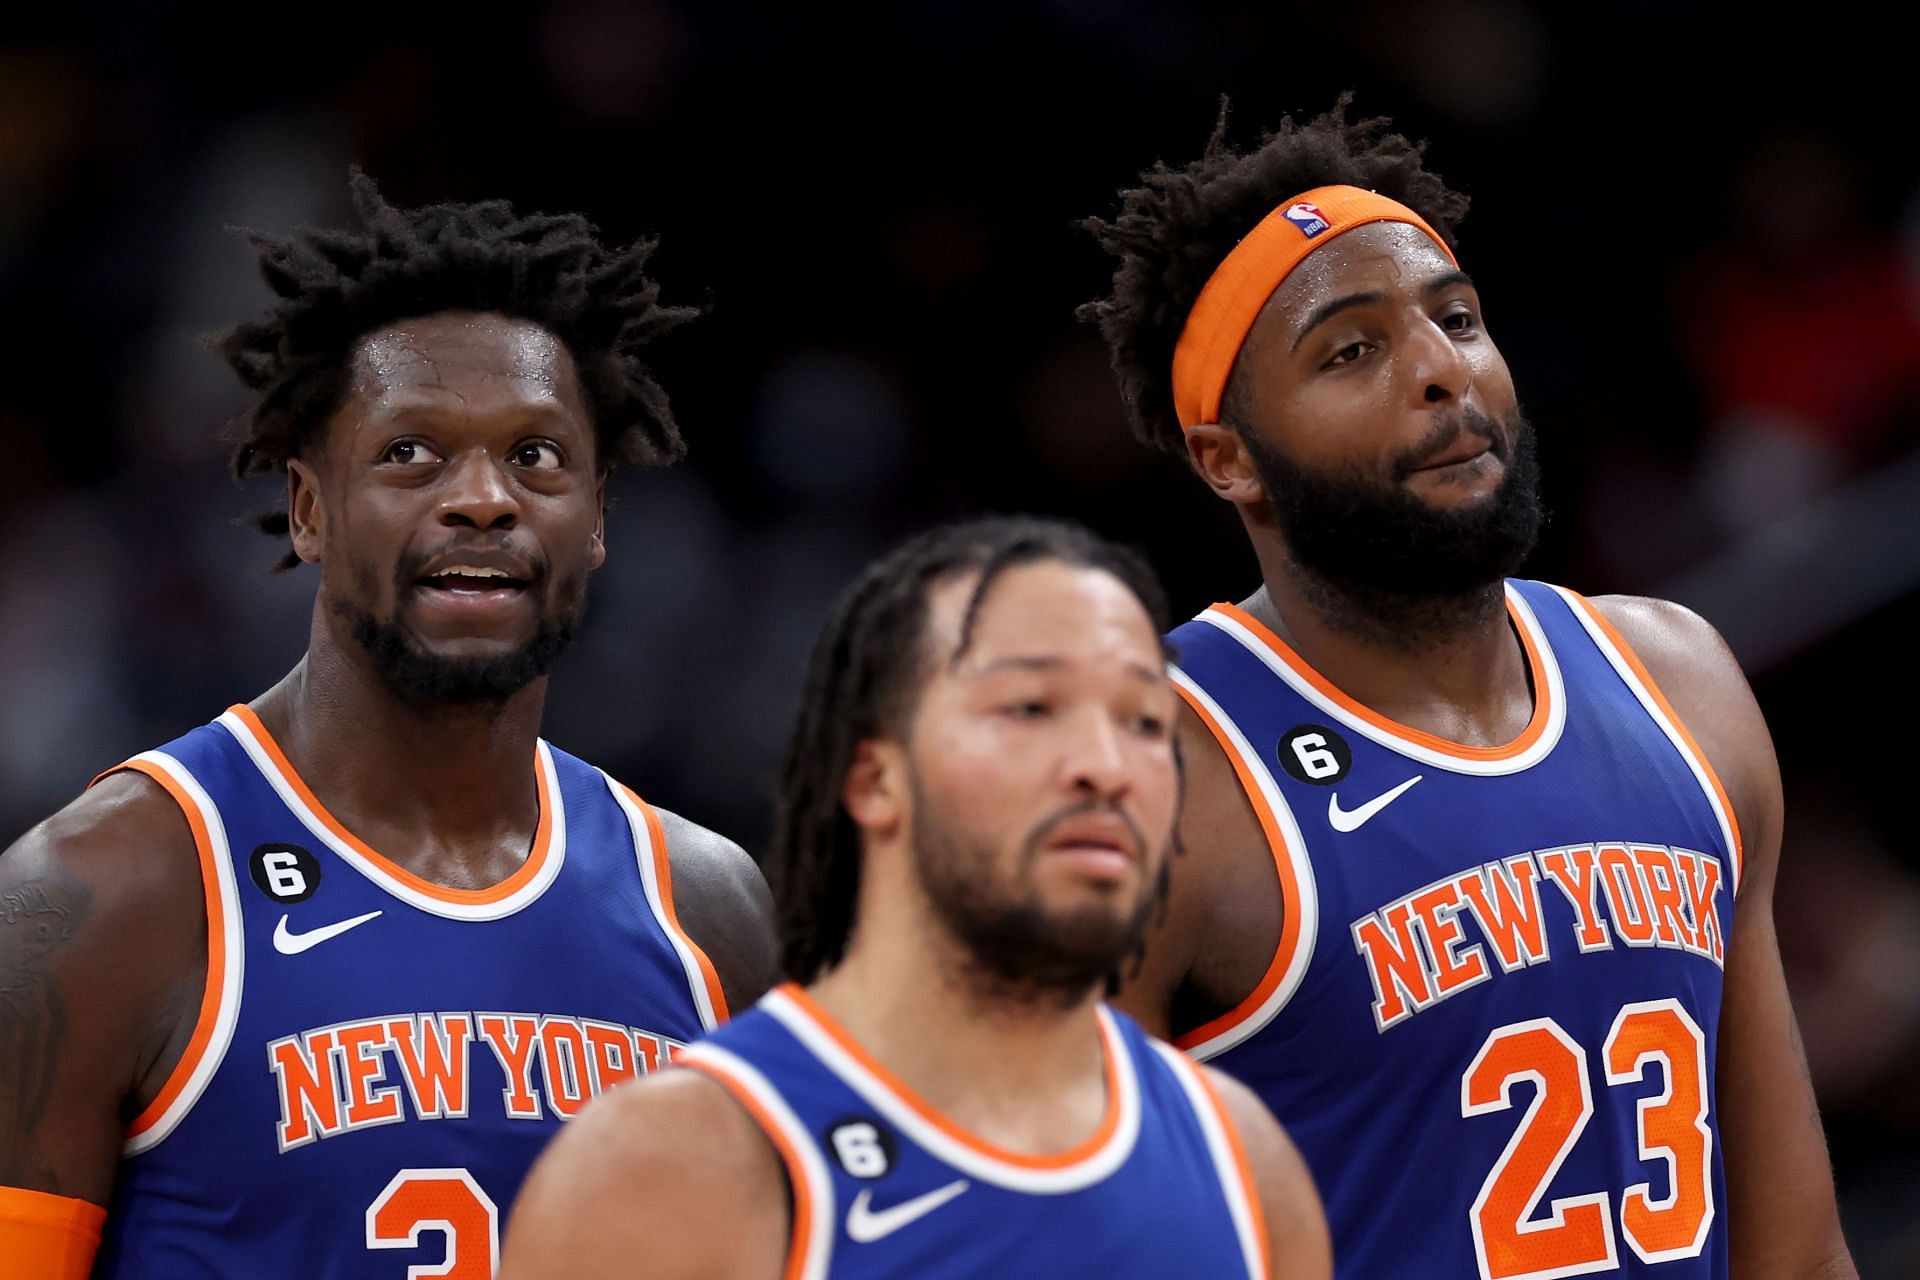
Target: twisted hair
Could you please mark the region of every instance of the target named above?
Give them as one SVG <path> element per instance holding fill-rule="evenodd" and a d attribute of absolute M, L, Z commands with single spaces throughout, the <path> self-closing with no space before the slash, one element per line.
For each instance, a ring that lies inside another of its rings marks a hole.
<path fill-rule="evenodd" d="M 1226 140 L 1227 109 L 1224 102 L 1202 156 L 1177 170 L 1159 162 L 1141 175 L 1138 186 L 1120 192 L 1121 211 L 1110 221 L 1091 217 L 1080 224 L 1117 260 L 1110 296 L 1081 305 L 1077 317 L 1097 324 L 1109 348 L 1130 425 L 1141 442 L 1179 453 L 1184 447 L 1172 390 L 1172 359 L 1185 322 L 1206 283 L 1233 247 L 1284 200 L 1320 186 L 1339 184 L 1365 188 L 1403 203 L 1418 213 L 1453 247 L 1454 229 L 1470 202 L 1423 166 L 1423 146 L 1393 132 L 1388 118 L 1346 119 L 1352 95 L 1342 93 L 1331 110 L 1300 125 L 1287 116 L 1250 151 L 1240 152 Z"/>
<path fill-rule="evenodd" d="M 518 214 L 504 199 L 399 209 L 385 202 L 372 180 L 355 167 L 349 177 L 358 230 L 298 229 L 283 238 L 249 232 L 262 276 L 278 299 L 266 314 L 214 336 L 212 343 L 257 398 L 251 410 L 227 431 L 235 477 L 285 469 L 288 461 L 304 454 L 344 399 L 352 353 L 365 334 L 400 320 L 449 311 L 496 312 L 537 323 L 566 345 L 574 360 L 593 422 L 600 467 L 665 465 L 683 456 L 686 448 L 664 392 L 638 356 L 644 344 L 696 315 L 691 308 L 661 306 L 658 285 L 643 272 L 656 241 L 645 239 L 620 250 L 604 247 L 593 224 L 579 214 Z M 278 512 L 258 519 L 263 532 L 285 537 L 288 517 Z"/>
<path fill-rule="evenodd" d="M 982 602 L 995 580 L 1009 568 L 1045 560 L 1105 571 L 1130 588 L 1160 633 L 1167 629 L 1168 605 L 1156 577 L 1142 558 L 1074 523 L 1027 517 L 995 517 L 937 528 L 914 538 L 865 570 L 840 596 L 812 652 L 801 705 L 779 784 L 774 834 L 763 864 L 774 893 L 785 973 L 794 981 L 809 982 L 842 959 L 853 926 L 862 860 L 861 834 L 842 803 L 841 792 L 859 743 L 877 737 L 900 738 L 907 734 L 925 677 L 936 661 L 956 662 L 966 654 Z M 935 585 L 966 572 L 977 575 L 964 611 L 957 649 L 949 656 L 926 653 L 928 602 Z"/>

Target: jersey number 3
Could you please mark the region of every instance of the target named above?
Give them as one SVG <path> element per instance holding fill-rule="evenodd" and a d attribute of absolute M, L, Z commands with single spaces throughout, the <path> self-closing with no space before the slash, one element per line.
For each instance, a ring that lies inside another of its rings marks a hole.
<path fill-rule="evenodd" d="M 499 1249 L 499 1215 L 497 1207 L 466 1169 L 402 1169 L 366 1210 L 366 1242 L 369 1249 L 418 1248 L 424 1230 L 445 1233 L 445 1260 L 439 1265 L 416 1265 L 408 1267 L 408 1280 L 421 1280 L 426 1277 L 450 1277 L 454 1280 L 491 1280 L 497 1265 Z"/>
<path fill-rule="evenodd" d="M 1554 1199 L 1543 1217 L 1534 1216 L 1540 1200 L 1595 1111 L 1585 1052 L 1553 1019 L 1543 1018 L 1510 1024 L 1492 1031 L 1462 1078 L 1462 1114 L 1468 1117 L 1511 1109 L 1514 1084 L 1530 1081 L 1534 1093 L 1529 1109 L 1474 1200 L 1469 1219 L 1483 1280 L 1543 1280 L 1613 1270 L 1619 1266 L 1610 1196 L 1606 1191 Z M 1649 1061 L 1657 1061 L 1665 1083 L 1662 1094 L 1638 1102 L 1637 1130 L 1640 1158 L 1666 1164 L 1667 1195 L 1655 1201 L 1647 1181 L 1626 1188 L 1621 1196 L 1620 1229 L 1637 1257 L 1650 1264 L 1698 1255 L 1714 1215 L 1711 1175 L 1712 1132 L 1708 1125 L 1704 1035 L 1679 1002 L 1669 999 L 1627 1005 L 1618 1013 L 1602 1048 L 1606 1083 L 1617 1085 L 1639 1082 Z"/>

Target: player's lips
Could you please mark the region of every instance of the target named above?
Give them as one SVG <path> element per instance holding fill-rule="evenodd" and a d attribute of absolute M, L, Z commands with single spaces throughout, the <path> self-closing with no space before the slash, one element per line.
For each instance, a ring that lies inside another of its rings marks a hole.
<path fill-rule="evenodd" d="M 1041 852 L 1049 857 L 1068 859 L 1081 870 L 1102 878 L 1117 879 L 1127 874 L 1142 858 L 1141 843 L 1132 825 L 1122 816 L 1109 811 L 1077 814 L 1056 822 L 1040 845 Z"/>
<path fill-rule="evenodd" d="M 492 547 L 471 547 L 446 552 L 426 562 L 418 576 L 421 581 L 451 576 L 477 579 L 496 585 L 526 586 L 533 576 L 533 571 L 526 560 L 502 548 Z"/>
<path fill-rule="evenodd" d="M 1493 451 L 1493 443 L 1490 438 L 1468 433 L 1463 435 L 1454 443 L 1411 469 L 1412 473 L 1431 472 L 1475 461 Z"/>
<path fill-rule="evenodd" d="M 525 561 L 499 549 L 475 549 L 445 554 L 428 562 L 414 583 L 420 596 L 435 608 L 467 615 L 484 615 L 516 606 L 525 596 L 534 574 Z"/>

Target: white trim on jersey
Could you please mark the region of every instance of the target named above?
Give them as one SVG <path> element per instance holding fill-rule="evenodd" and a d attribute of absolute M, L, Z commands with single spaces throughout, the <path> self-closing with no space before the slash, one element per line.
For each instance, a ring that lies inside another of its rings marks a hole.
<path fill-rule="evenodd" d="M 423 893 L 395 878 L 334 834 L 287 781 L 247 724 L 229 710 L 215 721 L 234 737 L 282 801 L 314 838 L 378 887 L 411 906 L 443 918 L 470 921 L 492 921 L 511 915 L 535 902 L 557 876 L 565 858 L 567 831 L 564 802 L 549 746 L 544 740 L 537 740 L 536 757 L 551 803 L 551 836 L 545 858 L 534 878 L 514 893 L 496 902 L 480 904 L 454 902 Z"/>
<path fill-rule="evenodd" d="M 1204 1069 L 1169 1045 L 1155 1039 L 1151 1046 L 1169 1065 L 1184 1092 L 1201 1129 L 1234 1225 L 1250 1280 L 1268 1280 L 1262 1264 L 1266 1248 L 1259 1235 L 1258 1216 L 1248 1198 L 1258 1190 L 1246 1184 L 1224 1127 L 1229 1123 L 1199 1074 Z"/>
<path fill-rule="evenodd" d="M 1544 760 L 1562 738 L 1567 712 L 1567 701 L 1561 667 L 1544 631 L 1524 597 L 1510 582 L 1505 589 L 1513 616 L 1526 632 L 1540 658 L 1540 668 L 1545 679 L 1548 719 L 1538 740 L 1525 750 L 1508 759 L 1478 760 L 1433 749 L 1365 720 L 1330 699 L 1234 617 L 1211 608 L 1194 619 L 1212 626 L 1234 639 L 1305 700 L 1349 730 L 1421 764 L 1462 774 L 1498 777 L 1521 772 Z"/>
<path fill-rule="evenodd" d="M 1169 664 L 1169 678 L 1205 706 L 1217 725 L 1227 733 L 1238 760 L 1258 785 L 1261 796 L 1282 830 L 1284 849 L 1272 852 L 1289 858 L 1298 890 L 1298 902 L 1287 904 L 1299 911 L 1300 929 L 1295 948 L 1284 973 L 1265 1001 L 1251 1014 L 1207 1041 L 1188 1047 L 1187 1052 L 1203 1062 L 1234 1047 L 1260 1031 L 1286 1006 L 1305 978 L 1317 944 L 1319 908 L 1316 883 L 1307 844 L 1295 818 L 1260 754 L 1249 742 L 1237 724 L 1201 686 L 1177 666 Z"/>
<path fill-rule="evenodd" d="M 646 897 L 660 932 L 670 943 L 682 965 L 693 1001 L 704 1030 L 712 1032 L 719 1024 L 699 962 L 680 929 L 668 918 L 663 901 L 654 855 L 652 832 L 644 814 L 636 808 L 625 789 L 603 771 L 597 771 L 627 820 Z M 662 849 L 658 853 L 664 857 L 669 851 Z"/>
<path fill-rule="evenodd" d="M 1096 1011 L 1105 1053 L 1113 1063 L 1118 1096 L 1109 1103 L 1118 1109 L 1114 1132 L 1103 1146 L 1084 1159 L 1064 1167 L 1041 1169 L 1025 1168 L 1000 1159 L 945 1132 L 843 1048 L 834 1036 L 785 993 L 775 988 L 757 1006 L 775 1017 L 824 1065 L 917 1144 L 958 1171 L 1005 1189 L 1036 1195 L 1058 1195 L 1080 1190 L 1106 1179 L 1128 1159 L 1136 1145 L 1141 1121 L 1140 1089 L 1132 1059 L 1122 1036 L 1104 1006 Z"/>
<path fill-rule="evenodd" d="M 1652 720 L 1661 730 L 1687 765 L 1714 815 L 1720 831 L 1733 893 L 1737 899 L 1743 869 L 1732 825 L 1705 765 L 1688 746 L 1684 736 L 1661 709 L 1657 700 L 1638 677 L 1606 632 L 1594 622 L 1571 591 L 1554 585 L 1553 590 L 1563 598 L 1569 611 L 1583 628 Z"/>
<path fill-rule="evenodd" d="M 206 830 L 223 913 L 224 961 L 214 1027 L 180 1092 L 154 1122 L 124 1143 L 123 1151 L 128 1157 L 142 1153 L 159 1144 L 184 1120 L 222 1064 L 237 1024 L 243 987 L 245 953 L 241 909 L 227 835 L 218 808 L 183 763 L 157 750 L 136 755 L 130 763 L 141 762 L 163 771 L 191 799 Z"/>
<path fill-rule="evenodd" d="M 723 1078 L 752 1097 L 765 1117 L 780 1129 L 782 1138 L 801 1163 L 807 1187 L 795 1190 L 796 1205 L 803 1195 L 809 1207 L 809 1246 L 801 1265 L 800 1280 L 825 1280 L 838 1227 L 833 1180 L 824 1158 L 807 1127 L 792 1110 L 775 1085 L 755 1067 L 732 1052 L 711 1043 L 700 1043 L 683 1050 L 675 1060 L 681 1064 L 692 1064 Z"/>

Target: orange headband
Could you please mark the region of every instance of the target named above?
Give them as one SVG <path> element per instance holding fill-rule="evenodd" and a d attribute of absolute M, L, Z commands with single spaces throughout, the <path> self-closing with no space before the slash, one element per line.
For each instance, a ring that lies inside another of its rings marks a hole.
<path fill-rule="evenodd" d="M 1174 399 L 1183 432 L 1196 424 L 1218 422 L 1222 395 L 1237 354 L 1270 295 L 1307 255 L 1344 233 L 1362 225 L 1384 221 L 1405 222 L 1423 231 L 1457 267 L 1457 261 L 1440 236 L 1413 210 L 1393 200 L 1356 187 L 1337 185 L 1315 188 L 1279 205 L 1239 242 L 1207 281 L 1188 317 L 1176 347 L 1173 365 Z"/>

